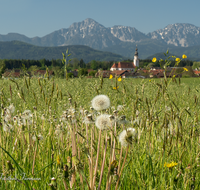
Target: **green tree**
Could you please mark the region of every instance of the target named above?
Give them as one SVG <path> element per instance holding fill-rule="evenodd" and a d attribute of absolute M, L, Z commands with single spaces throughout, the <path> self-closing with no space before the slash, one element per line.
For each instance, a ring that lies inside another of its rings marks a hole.
<path fill-rule="evenodd" d="M 89 76 L 96 76 L 94 75 L 98 72 L 96 71 L 90 71 L 89 74 Z"/>
<path fill-rule="evenodd" d="M 78 70 L 78 77 L 81 76 L 85 76 L 89 73 L 88 72 L 86 68 L 82 68 Z"/>
<path fill-rule="evenodd" d="M 0 77 L 2 77 L 2 75 L 5 71 L 6 67 L 5 60 L 0 60 Z"/>
<path fill-rule="evenodd" d="M 98 62 L 94 60 L 92 60 L 91 63 L 90 67 L 92 68 L 90 69 L 97 70 L 98 68 Z"/>

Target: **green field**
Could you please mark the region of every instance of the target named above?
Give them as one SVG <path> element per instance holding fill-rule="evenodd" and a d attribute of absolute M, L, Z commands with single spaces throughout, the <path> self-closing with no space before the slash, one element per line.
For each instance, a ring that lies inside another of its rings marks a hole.
<path fill-rule="evenodd" d="M 31 79 L 26 77 L 21 79 L 9 80 L 0 80 L 1 112 L 0 141 L 0 189 L 99 189 L 153 189 L 200 189 L 200 130 L 199 126 L 200 90 L 200 78 L 162 79 L 123 79 L 119 82 L 117 78 L 110 79 L 96 78 L 79 78 L 66 80 L 62 79 L 47 78 Z M 91 107 L 93 98 L 98 95 L 107 95 L 110 100 L 110 106 L 105 110 L 96 110 Z M 100 130 L 95 122 L 100 116 L 106 114 L 110 116 L 110 123 L 105 124 L 105 130 Z M 136 134 L 124 137 L 127 146 L 122 146 L 119 136 L 123 130 L 128 133 L 130 127 L 136 129 Z"/>

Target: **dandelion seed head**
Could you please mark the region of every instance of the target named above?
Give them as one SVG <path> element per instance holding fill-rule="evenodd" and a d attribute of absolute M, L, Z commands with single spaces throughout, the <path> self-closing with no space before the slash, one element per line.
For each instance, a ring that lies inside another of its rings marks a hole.
<path fill-rule="evenodd" d="M 110 100 L 108 96 L 104 95 L 99 95 L 95 96 L 92 100 L 92 106 L 95 110 L 99 111 L 107 109 L 110 105 Z"/>
<path fill-rule="evenodd" d="M 110 119 L 109 115 L 105 114 L 103 114 L 101 115 L 96 118 L 95 124 L 97 128 L 101 130 L 105 130 L 112 126 L 112 121 Z"/>
<path fill-rule="evenodd" d="M 129 128 L 127 129 L 122 131 L 119 136 L 119 141 L 123 147 L 127 147 L 129 145 L 127 144 L 132 144 L 132 142 L 136 136 L 136 130 L 133 128 Z"/>

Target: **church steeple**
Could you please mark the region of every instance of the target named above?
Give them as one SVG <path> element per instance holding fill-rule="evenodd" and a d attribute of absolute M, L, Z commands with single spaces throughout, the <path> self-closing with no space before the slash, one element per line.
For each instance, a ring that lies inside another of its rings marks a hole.
<path fill-rule="evenodd" d="M 136 46 L 135 53 L 133 63 L 134 61 L 134 66 L 137 67 L 139 67 L 139 62 L 138 53 L 138 49 L 136 44 Z"/>
<path fill-rule="evenodd" d="M 136 56 L 138 56 L 138 51 L 137 46 L 136 44 L 135 55 Z"/>

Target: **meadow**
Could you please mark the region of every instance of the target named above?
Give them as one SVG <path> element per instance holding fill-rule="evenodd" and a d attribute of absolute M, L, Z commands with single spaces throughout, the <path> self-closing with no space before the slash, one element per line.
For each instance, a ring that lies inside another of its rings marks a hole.
<path fill-rule="evenodd" d="M 189 189 L 200 189 L 200 131 L 199 127 L 200 89 L 200 78 L 144 79 L 122 79 L 114 78 L 110 79 L 81 77 L 67 80 L 50 78 L 30 78 L 26 76 L 22 79 L 0 80 L 1 112 L 0 141 L 0 189 L 92 189 Z"/>

